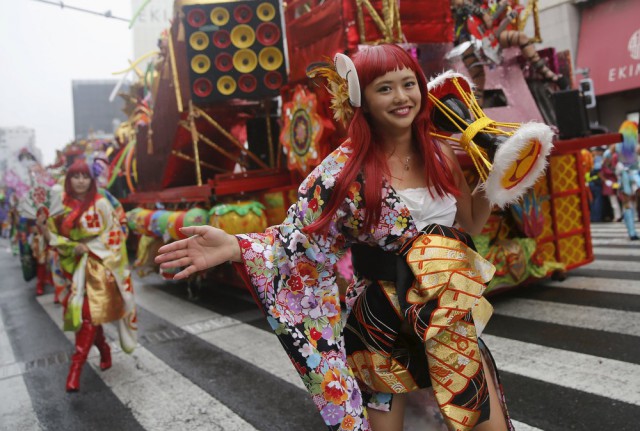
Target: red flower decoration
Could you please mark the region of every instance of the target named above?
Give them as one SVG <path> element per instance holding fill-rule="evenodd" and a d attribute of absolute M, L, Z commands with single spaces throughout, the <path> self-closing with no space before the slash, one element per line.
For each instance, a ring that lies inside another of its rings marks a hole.
<path fill-rule="evenodd" d="M 86 214 L 85 216 L 85 220 L 88 228 L 99 228 L 100 226 L 100 222 L 99 218 L 97 214 Z"/>
<path fill-rule="evenodd" d="M 33 195 L 33 199 L 36 204 L 41 204 L 45 202 L 46 200 L 47 195 L 45 190 L 41 187 L 36 187 L 33 192 L 32 197 Z"/>
<path fill-rule="evenodd" d="M 308 208 L 315 212 L 318 208 L 318 202 L 315 198 L 311 200 L 308 205 Z"/>
<path fill-rule="evenodd" d="M 318 340 L 322 337 L 322 333 L 316 329 L 315 328 L 311 328 L 310 333 L 310 335 L 312 339 L 317 341 Z"/>
<path fill-rule="evenodd" d="M 292 275 L 287 282 L 287 284 L 290 288 L 292 292 L 300 292 L 302 291 L 304 286 L 301 277 L 297 275 Z"/>

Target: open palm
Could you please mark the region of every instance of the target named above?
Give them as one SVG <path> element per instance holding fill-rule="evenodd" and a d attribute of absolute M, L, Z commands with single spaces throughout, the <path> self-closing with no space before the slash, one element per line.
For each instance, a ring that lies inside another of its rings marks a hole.
<path fill-rule="evenodd" d="M 154 262 L 161 264 L 162 269 L 184 267 L 184 269 L 175 275 L 173 279 L 184 279 L 198 271 L 213 267 L 230 260 L 235 261 L 240 261 L 240 248 L 235 237 L 226 233 L 220 229 L 209 226 L 193 226 L 182 228 L 181 232 L 190 237 L 171 243 L 160 248 Z"/>

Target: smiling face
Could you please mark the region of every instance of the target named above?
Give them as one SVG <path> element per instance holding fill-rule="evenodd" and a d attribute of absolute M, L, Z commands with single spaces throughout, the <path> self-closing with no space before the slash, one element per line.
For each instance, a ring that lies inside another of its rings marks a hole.
<path fill-rule="evenodd" d="M 376 129 L 384 134 L 395 135 L 410 131 L 411 126 L 420 109 L 422 97 L 415 74 L 411 69 L 406 68 L 389 72 L 373 80 L 364 90 L 364 109 L 370 116 Z"/>
<path fill-rule="evenodd" d="M 70 181 L 71 188 L 73 193 L 76 197 L 80 197 L 84 195 L 88 192 L 91 185 L 92 180 L 88 174 L 82 173 L 76 173 L 71 176 Z"/>

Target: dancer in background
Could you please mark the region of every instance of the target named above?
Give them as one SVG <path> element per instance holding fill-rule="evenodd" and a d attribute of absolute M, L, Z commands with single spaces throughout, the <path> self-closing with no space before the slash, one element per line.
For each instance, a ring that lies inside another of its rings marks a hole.
<path fill-rule="evenodd" d="M 32 253 L 36 263 L 36 275 L 37 279 L 36 286 L 36 295 L 43 295 L 44 291 L 45 285 L 52 284 L 51 273 L 49 269 L 49 246 L 44 231 L 44 225 L 48 216 L 48 210 L 44 207 L 40 207 L 37 212 L 36 217 L 36 224 L 31 227 L 32 231 L 30 238 L 30 244 Z M 57 293 L 53 302 L 58 302 Z"/>
<path fill-rule="evenodd" d="M 75 348 L 65 390 L 72 392 L 79 390 L 81 372 L 92 344 L 96 346 L 100 352 L 100 369 L 105 370 L 111 367 L 111 357 L 110 348 L 104 335 L 102 324 L 117 321 L 122 349 L 129 354 L 134 349 L 136 342 L 136 315 L 132 284 L 129 274 L 127 253 L 125 247 L 125 236 L 120 224 L 118 215 L 109 201 L 98 192 L 96 184 L 86 163 L 81 160 L 73 163 L 68 169 L 65 180 L 64 211 L 60 214 L 50 218 L 46 227 L 41 223 L 51 246 L 58 250 L 61 268 L 70 281 L 71 289 L 64 301 L 64 329 L 76 332 Z"/>
<path fill-rule="evenodd" d="M 605 199 L 608 199 L 612 210 L 612 217 L 613 221 L 618 222 L 622 220 L 621 210 L 617 194 L 619 187 L 618 179 L 616 173 L 616 166 L 618 161 L 618 157 L 615 149 L 615 145 L 611 145 L 603 154 L 603 159 L 599 175 L 602 182 L 602 194 Z"/>
<path fill-rule="evenodd" d="M 623 206 L 622 215 L 630 240 L 639 240 L 635 227 L 635 213 L 637 195 L 640 189 L 640 178 L 638 148 L 638 124 L 632 121 L 624 121 L 619 130 L 624 140 L 616 145 L 616 151 L 618 154 L 618 162 L 616 166 L 616 172 L 621 186 L 620 191 L 620 196 Z"/>
<path fill-rule="evenodd" d="M 474 35 L 477 37 L 494 38 L 496 42 L 495 50 L 518 46 L 526 60 L 546 81 L 554 83 L 561 89 L 566 89 L 569 84 L 568 80 L 552 71 L 538 53 L 533 42 L 524 32 L 508 28 L 500 29 L 501 19 L 493 15 L 499 8 L 504 10 L 509 3 L 508 0 L 501 0 L 493 9 L 487 6 L 486 2 L 478 0 L 451 0 L 451 6 L 455 23 L 455 32 L 454 39 L 456 46 L 472 39 L 470 21 L 474 22 L 477 28 L 483 35 Z M 481 107 L 483 103 L 483 92 L 485 85 L 485 76 L 484 63 L 477 54 L 472 44 L 462 55 L 462 60 L 470 75 L 475 85 L 474 93 Z M 494 55 L 485 51 L 485 55 L 496 63 L 500 59 L 498 54 Z M 490 48 L 485 45 L 485 50 Z"/>

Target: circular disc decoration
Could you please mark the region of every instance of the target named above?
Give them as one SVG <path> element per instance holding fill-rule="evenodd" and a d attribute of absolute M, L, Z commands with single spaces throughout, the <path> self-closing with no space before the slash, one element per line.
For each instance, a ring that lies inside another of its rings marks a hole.
<path fill-rule="evenodd" d="M 151 221 L 151 225 L 149 230 L 154 234 L 159 237 L 163 237 L 164 233 L 166 232 L 168 220 L 171 213 L 170 211 L 162 210 L 158 210 L 154 212 Z"/>
<path fill-rule="evenodd" d="M 168 219 L 167 229 L 169 234 L 172 239 L 177 240 L 185 238 L 185 235 L 178 230 L 184 226 L 184 220 L 186 213 L 185 211 L 177 211 L 172 213 L 171 213 Z"/>
<path fill-rule="evenodd" d="M 139 234 L 143 235 L 147 235 L 147 228 L 149 224 L 153 211 L 146 209 L 142 209 L 136 213 L 135 218 L 135 227 L 134 231 Z"/>
<path fill-rule="evenodd" d="M 280 138 L 287 157 L 288 168 L 297 170 L 303 175 L 307 175 L 321 160 L 319 148 L 322 142 L 325 130 L 329 131 L 333 128 L 331 121 L 320 116 L 317 111 L 317 98 L 312 92 L 306 91 L 304 87 L 297 85 L 292 100 L 284 104 L 282 108 L 284 122 Z"/>
<path fill-rule="evenodd" d="M 196 208 L 191 209 L 187 211 L 184 220 L 184 227 L 193 226 L 197 226 L 204 225 L 208 224 L 209 216 L 209 212 L 201 208 Z"/>
<path fill-rule="evenodd" d="M 224 75 L 218 79 L 217 84 L 217 88 L 218 92 L 226 96 L 231 95 L 235 91 L 237 86 L 235 81 L 232 77 L 228 75 Z"/>
<path fill-rule="evenodd" d="M 277 25 L 269 22 L 265 22 L 260 24 L 257 28 L 256 33 L 257 38 L 260 43 L 266 46 L 270 46 L 274 44 L 279 41 L 280 37 L 280 31 Z"/>
<path fill-rule="evenodd" d="M 261 50 L 258 56 L 260 66 L 264 69 L 268 71 L 273 71 L 277 69 L 282 65 L 284 56 L 283 58 L 282 52 L 278 49 L 273 47 L 266 47 Z"/>
<path fill-rule="evenodd" d="M 309 151 L 311 143 L 311 120 L 308 112 L 304 109 L 297 109 L 292 115 L 290 131 L 291 148 L 297 156 L 305 157 Z"/>
<path fill-rule="evenodd" d="M 209 79 L 202 77 L 195 80 L 193 86 L 193 90 L 196 95 L 203 98 L 208 97 L 211 93 L 213 89 L 213 85 Z"/>
<path fill-rule="evenodd" d="M 136 219 L 137 215 L 142 209 L 143 208 L 136 207 L 126 213 L 127 223 L 127 225 L 130 231 L 135 231 L 136 229 Z"/>
<path fill-rule="evenodd" d="M 508 190 L 518 185 L 518 184 L 524 177 L 530 173 L 541 152 L 542 146 L 541 142 L 536 139 L 532 139 L 522 148 L 513 164 L 508 167 L 501 179 L 500 183 L 504 188 Z"/>
<path fill-rule="evenodd" d="M 240 90 L 246 93 L 250 93 L 256 90 L 257 84 L 257 79 L 252 75 L 246 74 L 241 76 L 238 80 L 238 86 Z"/>
<path fill-rule="evenodd" d="M 193 70 L 197 73 L 202 74 L 206 72 L 210 69 L 211 63 L 210 59 L 205 55 L 200 54 L 193 57 L 191 62 L 191 66 Z"/>
<path fill-rule="evenodd" d="M 219 30 L 213 34 L 212 40 L 214 45 L 218 48 L 224 49 L 230 46 L 231 42 L 231 38 L 229 32 L 225 30 Z"/>
<path fill-rule="evenodd" d="M 256 8 L 256 12 L 259 19 L 263 21 L 271 21 L 275 16 L 276 12 L 275 8 L 272 4 L 268 3 L 262 3 Z"/>
<path fill-rule="evenodd" d="M 231 32 L 231 41 L 235 47 L 242 49 L 250 47 L 255 41 L 255 34 L 253 30 L 249 25 L 242 24 L 233 28 Z"/>
<path fill-rule="evenodd" d="M 226 72 L 230 71 L 233 67 L 233 58 L 229 53 L 223 52 L 216 56 L 214 63 L 216 68 L 222 72 Z"/>
<path fill-rule="evenodd" d="M 258 63 L 256 54 L 252 50 L 246 49 L 242 49 L 233 54 L 233 65 L 239 72 L 244 73 L 249 73 L 255 69 Z"/>
<path fill-rule="evenodd" d="M 252 9 L 248 6 L 243 4 L 236 7 L 233 13 L 235 19 L 238 23 L 245 24 L 249 22 L 253 18 L 253 13 Z"/>
<path fill-rule="evenodd" d="M 190 45 L 194 50 L 201 51 L 207 48 L 209 44 L 209 40 L 207 34 L 201 31 L 199 31 L 194 33 L 190 36 L 189 41 Z"/>
<path fill-rule="evenodd" d="M 206 16 L 205 12 L 201 9 L 192 9 L 187 16 L 187 20 L 189 24 L 193 27 L 197 27 L 198 28 L 205 25 L 206 20 Z"/>
<path fill-rule="evenodd" d="M 279 72 L 271 71 L 266 74 L 264 78 L 264 83 L 266 87 L 272 90 L 275 90 L 281 87 L 283 80 L 282 76 Z"/>
<path fill-rule="evenodd" d="M 260 203 L 256 201 L 238 201 L 235 203 L 219 204 L 210 209 L 211 218 L 209 222 L 211 225 L 222 229 L 229 234 L 239 234 L 243 233 L 264 231 L 268 225 L 264 206 Z"/>
<path fill-rule="evenodd" d="M 222 26 L 228 23 L 230 16 L 228 10 L 223 7 L 215 7 L 210 14 L 210 18 L 212 23 L 217 26 Z"/>

